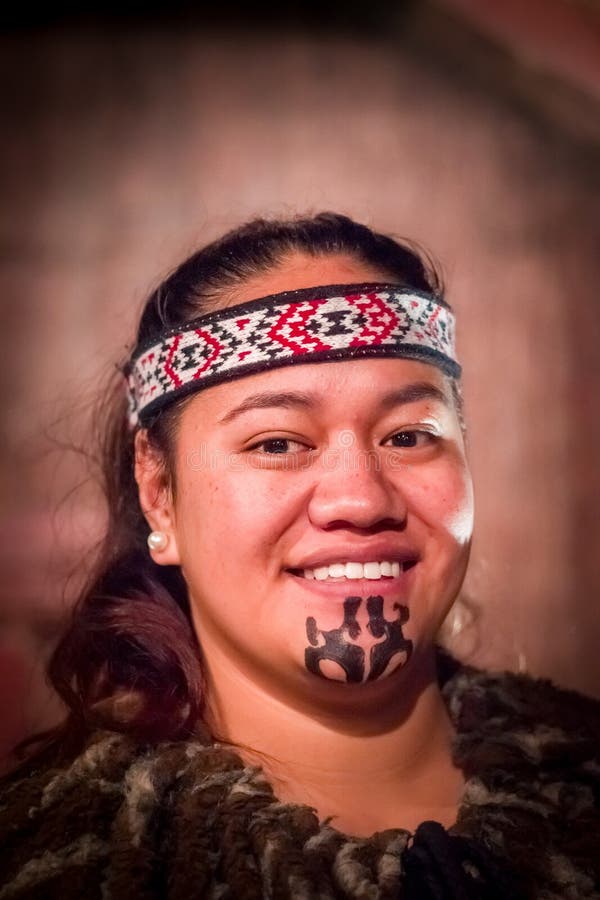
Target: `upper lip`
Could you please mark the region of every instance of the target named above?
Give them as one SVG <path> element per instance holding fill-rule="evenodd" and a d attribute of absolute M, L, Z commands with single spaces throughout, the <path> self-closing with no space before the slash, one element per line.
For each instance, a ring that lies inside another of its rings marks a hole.
<path fill-rule="evenodd" d="M 321 549 L 304 557 L 299 561 L 287 567 L 288 569 L 312 569 L 331 565 L 337 563 L 355 562 L 364 563 L 375 561 L 384 561 L 404 563 L 418 561 L 419 553 L 413 548 L 405 546 L 401 547 L 388 543 L 373 544 L 357 547 L 338 547 L 325 551 Z"/>

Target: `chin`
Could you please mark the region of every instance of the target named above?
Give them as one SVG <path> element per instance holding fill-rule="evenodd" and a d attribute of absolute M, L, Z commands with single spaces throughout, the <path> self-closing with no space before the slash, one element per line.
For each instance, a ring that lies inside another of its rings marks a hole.
<path fill-rule="evenodd" d="M 321 680 L 347 685 L 369 685 L 389 680 L 391 676 L 406 668 L 412 655 L 412 642 L 408 641 L 406 649 L 394 654 L 390 658 L 378 656 L 373 657 L 357 655 L 352 659 L 346 659 L 341 662 L 330 659 L 315 660 L 314 656 L 307 650 L 305 665 L 310 674 Z"/>

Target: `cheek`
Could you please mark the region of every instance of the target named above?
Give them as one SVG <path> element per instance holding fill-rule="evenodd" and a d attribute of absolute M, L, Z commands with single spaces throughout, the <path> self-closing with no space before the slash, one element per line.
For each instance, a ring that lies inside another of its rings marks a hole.
<path fill-rule="evenodd" d="M 210 558 L 212 571 L 233 572 L 239 567 L 234 564 L 245 558 L 256 558 L 262 548 L 271 547 L 285 524 L 293 500 L 283 492 L 280 485 L 265 477 L 265 473 L 245 469 L 239 472 L 233 467 L 195 473 L 182 481 L 178 493 L 176 516 L 179 548 L 184 559 L 195 568 L 194 560 Z M 228 566 L 223 563 L 224 556 L 230 560 Z"/>
<path fill-rule="evenodd" d="M 414 481 L 411 492 L 411 505 L 418 518 L 426 524 L 432 532 L 452 544 L 462 546 L 467 545 L 470 541 L 473 529 L 474 511 L 472 481 L 466 466 L 445 466 L 437 469 L 430 469 L 424 478 Z"/>
<path fill-rule="evenodd" d="M 445 507 L 444 515 L 446 527 L 450 536 L 460 545 L 469 544 L 473 533 L 474 515 L 474 505 L 472 481 L 469 473 L 466 469 L 455 473 L 455 478 L 452 485 L 452 489 L 448 492 Z"/>

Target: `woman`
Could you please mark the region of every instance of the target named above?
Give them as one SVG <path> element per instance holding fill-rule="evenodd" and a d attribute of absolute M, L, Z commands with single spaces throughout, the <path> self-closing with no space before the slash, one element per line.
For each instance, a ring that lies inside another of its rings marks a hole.
<path fill-rule="evenodd" d="M 473 512 L 451 312 L 432 269 L 412 249 L 339 215 L 325 214 L 286 222 L 256 221 L 231 233 L 186 260 L 148 299 L 127 366 L 127 398 L 120 387 L 106 425 L 105 450 L 109 526 L 100 565 L 51 664 L 51 679 L 70 709 L 66 723 L 5 787 L 0 832 L 4 847 L 0 899 L 34 897 L 389 898 L 599 897 L 595 848 L 598 714 L 595 702 L 520 675 L 492 676 L 452 664 L 435 650 L 435 637 L 459 591 L 468 561 Z"/>

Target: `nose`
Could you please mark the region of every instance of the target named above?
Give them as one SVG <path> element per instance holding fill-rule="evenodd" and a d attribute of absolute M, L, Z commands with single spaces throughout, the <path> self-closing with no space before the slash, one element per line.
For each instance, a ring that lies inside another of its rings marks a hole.
<path fill-rule="evenodd" d="M 406 524 L 407 506 L 402 489 L 396 479 L 392 481 L 385 469 L 380 456 L 373 451 L 366 451 L 353 448 L 330 456 L 317 468 L 315 484 L 309 501 L 308 514 L 312 524 L 322 529 L 347 528 L 364 530 L 402 527 Z"/>

